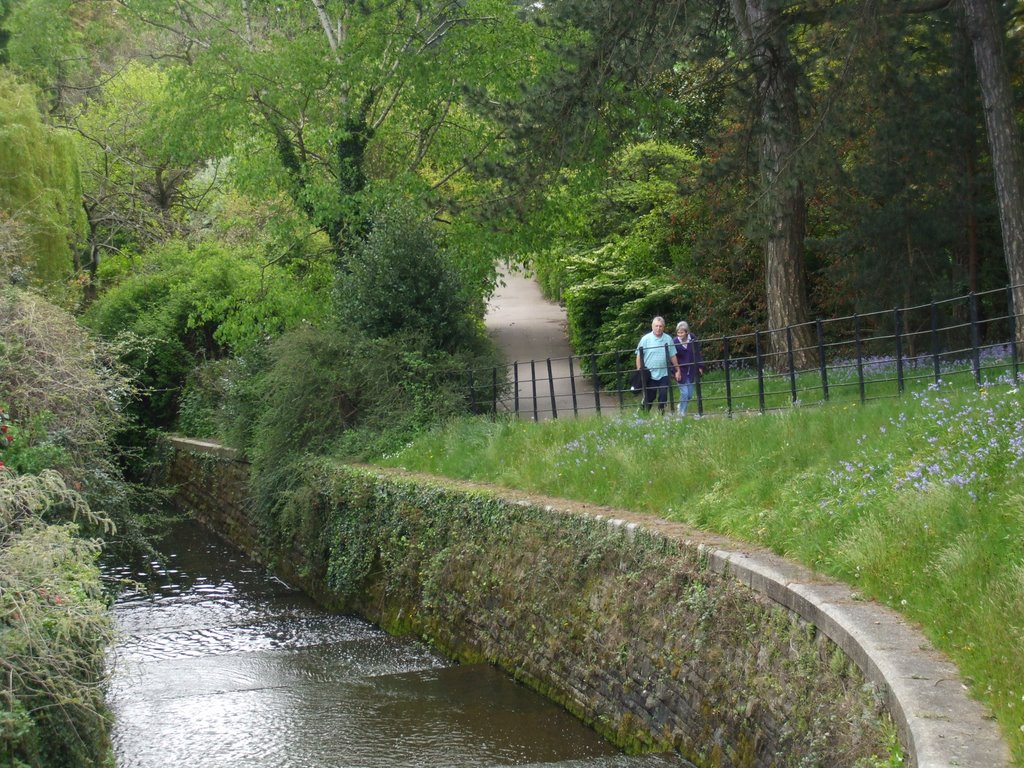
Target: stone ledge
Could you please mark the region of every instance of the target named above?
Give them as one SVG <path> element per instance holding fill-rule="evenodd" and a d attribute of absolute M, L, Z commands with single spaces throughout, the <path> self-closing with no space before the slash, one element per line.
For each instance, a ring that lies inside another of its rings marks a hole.
<path fill-rule="evenodd" d="M 212 456 L 233 461 L 242 461 L 237 450 L 212 441 L 176 436 L 166 436 L 167 441 L 179 449 Z"/>
<path fill-rule="evenodd" d="M 523 504 L 541 503 L 546 511 L 561 514 L 580 514 L 622 529 L 624 535 L 632 537 L 640 530 L 679 541 L 707 555 L 712 570 L 733 577 L 814 625 L 846 653 L 868 679 L 887 695 L 887 706 L 897 726 L 912 768 L 1012 768 L 1010 751 L 995 720 L 984 706 L 970 697 L 955 665 L 931 645 L 923 633 L 892 609 L 873 601 L 858 600 L 849 586 L 766 551 L 653 516 L 546 497 L 522 498 L 522 492 L 470 482 L 423 476 L 446 485 L 481 488 Z M 373 467 L 377 472 L 416 475 L 405 471 Z"/>
<path fill-rule="evenodd" d="M 858 599 L 849 585 L 815 573 L 808 568 L 768 552 L 748 548 L 727 538 L 702 532 L 652 516 L 598 508 L 583 504 L 580 513 L 624 528 L 630 522 L 654 534 L 675 539 L 706 553 L 712 570 L 733 577 L 812 624 L 836 644 L 887 697 L 887 706 L 900 732 L 901 742 L 908 751 L 909 765 L 918 768 L 1012 768 L 1011 754 L 996 722 L 984 706 L 970 697 L 957 667 L 930 643 L 923 633 L 895 611 L 876 602 Z M 555 502 L 548 507 L 551 511 L 572 513 L 572 503 L 562 507 Z M 514 491 L 496 490 L 500 493 L 517 495 Z"/>
<path fill-rule="evenodd" d="M 911 764 L 920 768 L 1008 768 L 1012 765 L 1009 750 L 995 722 L 982 705 L 969 697 L 955 665 L 934 649 L 924 635 L 896 612 L 873 601 L 858 600 L 847 585 L 824 578 L 803 567 L 770 554 L 710 549 L 712 568 L 723 574 L 732 576 L 812 623 L 846 653 L 869 679 L 887 694 L 887 703 L 909 753 Z"/>

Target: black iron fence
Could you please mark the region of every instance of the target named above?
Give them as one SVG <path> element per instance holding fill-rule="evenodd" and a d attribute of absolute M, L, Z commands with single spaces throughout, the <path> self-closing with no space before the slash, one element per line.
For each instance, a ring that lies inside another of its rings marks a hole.
<path fill-rule="evenodd" d="M 772 410 L 845 398 L 859 400 L 901 396 L 907 388 L 951 378 L 969 379 L 979 386 L 987 376 L 1019 378 L 1018 335 L 1021 315 L 1014 309 L 1012 287 L 890 310 L 815 321 L 803 325 L 733 336 L 699 338 L 706 373 L 696 382 L 696 392 L 687 412 L 699 415 Z M 640 399 L 629 389 L 629 374 L 635 367 L 635 348 L 597 350 L 585 355 L 515 362 L 503 368 L 477 369 L 465 373 L 470 406 L 477 413 L 509 413 L 536 420 L 617 411 L 636 407 Z M 669 387 L 669 405 L 674 411 L 678 399 L 674 384 Z"/>

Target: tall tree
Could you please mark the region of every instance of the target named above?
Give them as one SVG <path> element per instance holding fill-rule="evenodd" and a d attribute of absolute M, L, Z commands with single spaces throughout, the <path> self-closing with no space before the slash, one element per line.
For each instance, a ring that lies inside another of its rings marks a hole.
<path fill-rule="evenodd" d="M 384 181 L 402 186 L 406 192 L 450 211 L 454 189 L 461 195 L 474 183 L 467 171 L 475 160 L 492 153 L 501 133 L 474 113 L 465 83 L 476 82 L 507 95 L 521 78 L 528 59 L 502 59 L 500 41 L 517 46 L 527 32 L 510 5 L 500 0 L 363 1 L 315 0 L 284 4 L 255 0 L 234 4 L 203 2 L 170 5 L 158 0 L 137 0 L 123 5 L 149 24 L 174 31 L 177 56 L 188 65 L 177 80 L 183 104 L 181 134 L 200 135 L 210 155 L 232 155 L 236 176 L 254 195 L 282 189 L 327 237 L 341 265 L 350 258 L 366 224 L 370 199 Z"/>
<path fill-rule="evenodd" d="M 704 94 L 713 94 L 725 80 L 742 88 L 748 80 L 758 179 L 755 192 L 761 217 L 757 231 L 764 253 L 764 278 L 770 328 L 781 330 L 793 326 L 798 365 L 809 364 L 813 354 L 810 330 L 804 326 L 809 316 L 804 259 L 806 196 L 796 161 L 803 142 L 798 95 L 799 63 L 790 52 L 790 11 L 770 0 L 640 3 L 618 0 L 584 1 L 564 0 L 545 5 L 544 15 L 562 32 L 558 45 L 568 64 L 562 74 L 542 83 L 532 114 L 542 129 L 533 133 L 557 148 L 582 133 L 599 148 L 650 130 L 650 116 L 661 108 L 663 121 L 674 112 L 684 112 Z M 664 97 L 666 76 L 683 68 L 694 74 L 680 101 L 670 105 Z M 772 335 L 776 351 L 785 350 L 785 333 Z M 621 122 L 635 120 L 627 129 Z"/>
<path fill-rule="evenodd" d="M 961 0 L 967 33 L 971 42 L 981 93 L 988 139 L 995 179 L 1005 258 L 1013 290 L 1014 308 L 1019 317 L 1024 311 L 1024 150 L 1014 108 L 1014 101 L 1005 54 L 1005 35 L 992 0 Z M 1024 322 L 1017 320 L 1018 343 L 1024 343 Z"/>
<path fill-rule="evenodd" d="M 70 275 L 72 270 L 72 255 L 83 232 L 83 218 L 80 205 L 81 188 L 77 160 L 71 140 L 45 123 L 39 109 L 39 93 L 6 73 L 0 71 L 0 179 L 0 225 L 9 232 L 17 229 L 25 238 L 4 238 L 13 245 L 7 253 L 0 252 L 0 261 L 8 273 L 15 272 L 42 282 L 58 281 Z M 17 242 L 27 243 L 27 247 L 13 247 Z"/>
<path fill-rule="evenodd" d="M 168 124 L 174 120 L 175 106 L 169 93 L 166 70 L 136 62 L 129 62 L 69 116 L 69 124 L 76 134 L 83 179 L 83 206 L 88 222 L 88 236 L 75 265 L 93 278 L 103 256 L 123 251 L 137 252 L 158 241 L 183 232 L 188 225 L 187 217 L 198 209 L 218 179 L 217 167 L 210 167 L 202 184 L 191 181 L 206 160 L 179 143 L 170 142 Z M 88 293 L 94 285 L 91 279 L 86 285 Z"/>
<path fill-rule="evenodd" d="M 985 170 L 978 147 L 983 138 L 970 58 L 955 14 L 892 14 L 863 25 L 849 68 L 854 71 L 830 106 L 828 125 L 822 127 L 831 159 L 823 169 L 817 202 L 809 226 L 809 241 L 826 261 L 813 283 L 824 314 L 841 315 L 900 305 L 910 305 L 979 288 L 982 280 L 1002 271 L 1001 259 L 983 259 L 984 254 L 1002 251 L 991 235 L 993 193 L 977 183 Z"/>
<path fill-rule="evenodd" d="M 0 5 L 0 60 L 8 64 L 22 79 L 35 85 L 48 95 L 50 113 L 60 114 L 70 105 L 81 100 L 111 68 L 111 62 L 118 57 L 124 25 L 113 4 L 107 0 L 1 0 Z"/>
<path fill-rule="evenodd" d="M 791 33 L 785 8 L 774 0 L 729 0 L 745 56 L 756 82 L 755 128 L 763 214 L 765 287 L 769 326 L 773 331 L 792 327 L 797 366 L 805 368 L 814 364 L 813 338 L 807 322 L 809 318 L 804 256 L 807 214 L 804 186 L 795 169 L 801 136 L 800 111 L 797 96 L 797 63 L 790 51 L 788 37 Z M 786 348 L 786 335 L 773 335 L 773 347 L 777 352 Z"/>

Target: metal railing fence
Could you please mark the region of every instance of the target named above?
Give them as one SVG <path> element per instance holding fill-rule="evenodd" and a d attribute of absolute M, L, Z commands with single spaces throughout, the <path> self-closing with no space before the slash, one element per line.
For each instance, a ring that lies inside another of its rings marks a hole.
<path fill-rule="evenodd" d="M 1004 289 L 966 295 L 919 305 L 815 321 L 804 325 L 731 336 L 699 338 L 706 374 L 697 381 L 689 412 L 703 415 L 772 410 L 844 398 L 860 400 L 900 396 L 909 388 L 953 377 L 969 379 L 979 386 L 988 370 L 1019 377 L 1020 353 L 1017 340 L 1021 315 L 1013 306 L 1012 285 Z M 474 369 L 463 374 L 470 407 L 475 413 L 508 413 L 535 420 L 635 409 L 641 399 L 629 389 L 629 374 L 635 367 L 635 348 L 596 351 L 585 355 L 514 362 L 504 368 Z M 669 405 L 674 411 L 678 401 L 674 380 L 670 379 Z"/>

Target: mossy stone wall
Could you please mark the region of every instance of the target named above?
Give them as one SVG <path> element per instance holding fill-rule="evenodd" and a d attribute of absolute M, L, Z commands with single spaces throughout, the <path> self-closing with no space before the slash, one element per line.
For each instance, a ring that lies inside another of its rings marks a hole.
<path fill-rule="evenodd" d="M 886 766 L 893 733 L 877 691 L 833 643 L 801 619 L 733 579 L 712 572 L 701 549 L 628 525 L 511 500 L 496 494 L 326 462 L 311 462 L 299 486 L 274 514 L 257 521 L 244 493 L 245 465 L 226 454 L 210 454 L 193 444 L 179 443 L 169 475 L 179 482 L 178 504 L 334 609 L 355 611 L 392 632 L 423 637 L 457 660 L 490 662 L 559 703 L 628 751 L 675 749 L 699 766 L 767 767 L 772 766 Z"/>

